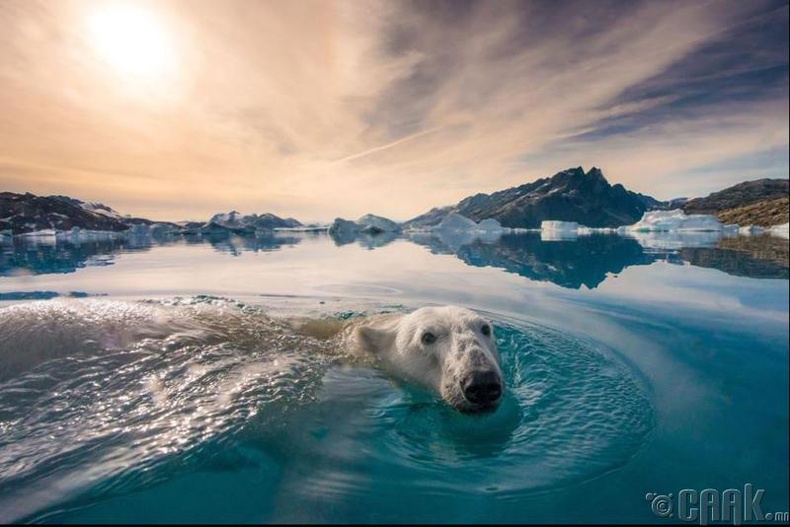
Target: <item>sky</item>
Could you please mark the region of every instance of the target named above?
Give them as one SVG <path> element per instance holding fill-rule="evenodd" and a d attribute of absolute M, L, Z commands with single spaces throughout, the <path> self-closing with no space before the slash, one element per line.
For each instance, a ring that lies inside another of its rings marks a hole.
<path fill-rule="evenodd" d="M 490 192 L 533 181 L 571 167 L 600 167 L 610 183 L 662 199 L 702 196 L 748 179 L 788 177 L 788 0 L 667 0 L 379 1 L 279 0 L 0 0 L 0 191 L 60 194 L 109 205 L 121 213 L 161 220 L 206 220 L 215 212 L 272 213 L 311 222 L 356 217 L 371 212 L 401 221 L 479 192 Z"/>

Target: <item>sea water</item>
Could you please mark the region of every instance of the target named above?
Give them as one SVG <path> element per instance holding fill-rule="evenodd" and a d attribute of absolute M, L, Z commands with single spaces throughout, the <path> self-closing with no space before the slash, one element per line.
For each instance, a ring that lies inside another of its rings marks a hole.
<path fill-rule="evenodd" d="M 48 357 L 14 370 L 8 349 L 0 367 L 0 521 L 59 523 L 110 522 L 486 522 L 660 522 L 688 520 L 690 503 L 678 502 L 704 490 L 761 489 L 760 513 L 780 520 L 788 508 L 788 302 L 787 240 L 766 237 L 723 240 L 708 236 L 695 240 L 639 240 L 607 234 L 547 240 L 533 233 L 482 240 L 471 236 L 437 238 L 429 234 L 333 240 L 324 234 L 289 233 L 245 238 L 124 237 L 101 240 L 12 241 L 0 246 L 0 308 L 24 302 L 115 300 L 140 301 L 163 308 L 211 306 L 229 313 L 241 329 L 223 340 L 150 338 L 133 345 Z M 463 305 L 492 320 L 507 386 L 504 401 L 496 412 L 480 416 L 460 414 L 429 393 L 397 381 L 371 367 L 345 364 L 328 355 L 288 345 L 261 326 L 268 317 L 292 316 L 340 319 L 449 303 Z"/>

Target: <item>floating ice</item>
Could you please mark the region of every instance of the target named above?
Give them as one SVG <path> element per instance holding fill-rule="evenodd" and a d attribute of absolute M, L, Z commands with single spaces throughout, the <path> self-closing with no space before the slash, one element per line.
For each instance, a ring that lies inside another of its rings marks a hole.
<path fill-rule="evenodd" d="M 436 228 L 438 231 L 462 231 L 492 233 L 500 233 L 505 230 L 497 220 L 493 219 L 485 219 L 478 223 L 473 220 L 454 212 L 448 214 Z"/>
<path fill-rule="evenodd" d="M 646 212 L 640 221 L 632 225 L 621 228 L 622 231 L 629 232 L 644 232 L 661 231 L 665 232 L 682 231 L 722 232 L 725 229 L 721 223 L 715 216 L 698 214 L 692 215 L 687 215 L 680 209 L 666 211 L 659 210 Z"/>
<path fill-rule="evenodd" d="M 574 240 L 578 238 L 580 225 L 576 222 L 555 221 L 551 220 L 544 220 L 541 224 L 541 241 L 553 241 Z"/>
<path fill-rule="evenodd" d="M 765 228 L 760 226 L 751 225 L 738 227 L 739 226 L 734 226 L 726 225 L 725 229 L 729 227 L 737 227 L 737 232 L 740 234 L 746 235 L 761 234 L 765 232 Z"/>
<path fill-rule="evenodd" d="M 571 232 L 575 232 L 579 230 L 580 226 L 577 222 L 551 221 L 546 220 L 541 223 L 541 231 L 554 231 Z"/>
<path fill-rule="evenodd" d="M 604 227 L 603 228 L 591 227 L 587 227 L 576 222 L 571 222 L 548 220 L 544 220 L 541 224 L 540 232 L 542 241 L 576 240 L 579 235 L 585 236 L 598 233 L 616 233 L 616 229 Z"/>
<path fill-rule="evenodd" d="M 790 223 L 786 223 L 784 224 L 776 225 L 770 228 L 769 231 L 772 235 L 778 236 L 786 239 L 790 239 Z"/>
<path fill-rule="evenodd" d="M 358 219 L 356 222 L 362 232 L 367 232 L 373 234 L 385 232 L 400 232 L 400 226 L 395 222 L 387 218 L 370 214 L 368 214 Z"/>
<path fill-rule="evenodd" d="M 623 234 L 636 240 L 644 249 L 665 251 L 666 250 L 676 250 L 684 248 L 695 248 L 716 247 L 721 238 L 731 235 L 724 231 L 709 231 L 679 230 L 677 231 L 629 231 Z"/>
<path fill-rule="evenodd" d="M 279 227 L 297 227 L 301 225 L 298 221 L 292 218 L 283 219 L 270 213 L 243 215 L 236 211 L 232 211 L 228 213 L 219 213 L 214 215 L 206 224 L 202 226 L 201 230 L 205 232 L 210 232 L 218 228 L 225 229 L 247 233 L 268 232 Z"/>
<path fill-rule="evenodd" d="M 484 243 L 495 243 L 504 232 L 509 232 L 509 229 L 503 228 L 497 220 L 493 219 L 485 219 L 478 223 L 458 213 L 451 212 L 444 218 L 440 224 L 433 229 L 433 234 L 439 238 L 446 246 L 455 250 L 464 245 L 471 244 L 478 240 Z"/>
<path fill-rule="evenodd" d="M 400 226 L 395 222 L 389 219 L 371 214 L 367 214 L 356 221 L 352 221 L 341 218 L 336 218 L 328 228 L 329 234 L 340 236 L 347 236 L 361 233 L 375 235 L 383 233 L 396 233 L 400 232 Z"/>
<path fill-rule="evenodd" d="M 446 216 L 436 228 L 437 230 L 444 231 L 472 231 L 477 229 L 477 223 L 474 221 L 460 214 L 452 212 Z"/>
<path fill-rule="evenodd" d="M 358 233 L 360 230 L 360 226 L 356 222 L 348 220 L 341 218 L 336 218 L 329 227 L 328 230 L 329 234 L 344 235 L 352 235 Z"/>
<path fill-rule="evenodd" d="M 53 238 L 57 235 L 57 231 L 53 229 L 45 229 L 41 230 L 24 233 L 20 235 L 26 238 Z"/>
<path fill-rule="evenodd" d="M 487 232 L 493 232 L 505 230 L 496 219 L 486 218 L 488 219 L 481 220 L 478 224 L 478 229 Z"/>

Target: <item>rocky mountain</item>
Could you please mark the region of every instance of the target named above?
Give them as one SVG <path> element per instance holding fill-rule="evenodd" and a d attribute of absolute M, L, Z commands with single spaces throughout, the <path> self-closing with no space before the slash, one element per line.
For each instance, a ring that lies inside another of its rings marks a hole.
<path fill-rule="evenodd" d="M 242 215 L 236 211 L 214 215 L 206 222 L 184 222 L 180 224 L 165 222 L 154 222 L 148 219 L 123 216 L 109 206 L 100 203 L 86 202 L 70 197 L 57 195 L 49 196 L 37 196 L 31 193 L 21 194 L 2 192 L 0 196 L 0 234 L 9 232 L 14 235 L 44 230 L 68 231 L 76 227 L 85 230 L 122 232 L 142 225 L 174 233 L 241 234 L 241 235 L 270 232 L 277 228 L 291 228 L 303 226 L 300 222 L 292 218 L 283 219 L 273 214 L 260 214 Z"/>
<path fill-rule="evenodd" d="M 551 177 L 489 194 L 477 194 L 464 199 L 454 206 L 433 209 L 404 223 L 406 228 L 426 228 L 438 225 L 448 213 L 455 212 L 476 221 L 491 218 L 499 221 L 503 227 L 539 228 L 543 220 L 575 222 L 588 227 L 616 227 L 633 224 L 640 219 L 645 211 L 652 208 L 661 208 L 662 201 L 626 190 L 621 184 L 610 185 L 600 169 L 593 167 L 586 174 L 581 166 L 562 171 Z"/>
<path fill-rule="evenodd" d="M 770 226 L 787 223 L 790 215 L 790 200 L 787 195 L 790 190 L 790 180 L 784 179 L 759 179 L 741 183 L 711 194 L 706 197 L 692 199 L 686 202 L 682 207 L 685 214 L 709 214 L 716 215 L 722 223 L 727 224 Z"/>
<path fill-rule="evenodd" d="M 236 211 L 230 211 L 232 212 L 215 214 L 208 222 L 199 227 L 200 231 L 217 232 L 223 230 L 239 234 L 252 234 L 263 231 L 272 231 L 276 228 L 290 228 L 301 227 L 302 225 L 298 220 L 291 218 L 283 219 L 271 213 L 243 215 Z"/>
<path fill-rule="evenodd" d="M 718 212 L 716 215 L 723 224 L 735 224 L 743 226 L 755 225 L 759 226 L 768 227 L 788 223 L 790 215 L 790 200 L 787 196 L 773 200 L 762 201 L 757 203 Z"/>
<path fill-rule="evenodd" d="M 128 229 L 130 225 L 128 220 L 106 205 L 82 201 L 64 196 L 37 196 L 30 193 L 20 194 L 3 191 L 0 195 L 0 231 L 10 231 L 14 234 L 20 234 L 48 229 L 65 231 L 76 227 L 89 230 L 112 231 L 122 231 Z"/>

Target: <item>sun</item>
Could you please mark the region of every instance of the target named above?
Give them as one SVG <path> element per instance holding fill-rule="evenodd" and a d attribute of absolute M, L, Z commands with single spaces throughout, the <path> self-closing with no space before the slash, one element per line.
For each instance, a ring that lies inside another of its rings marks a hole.
<path fill-rule="evenodd" d="M 98 54 L 106 63 L 122 76 L 135 78 L 144 81 L 154 81 L 164 78 L 175 65 L 174 47 L 171 38 L 161 20 L 151 11 L 141 7 L 129 5 L 107 5 L 90 14 L 87 19 L 90 42 Z"/>

